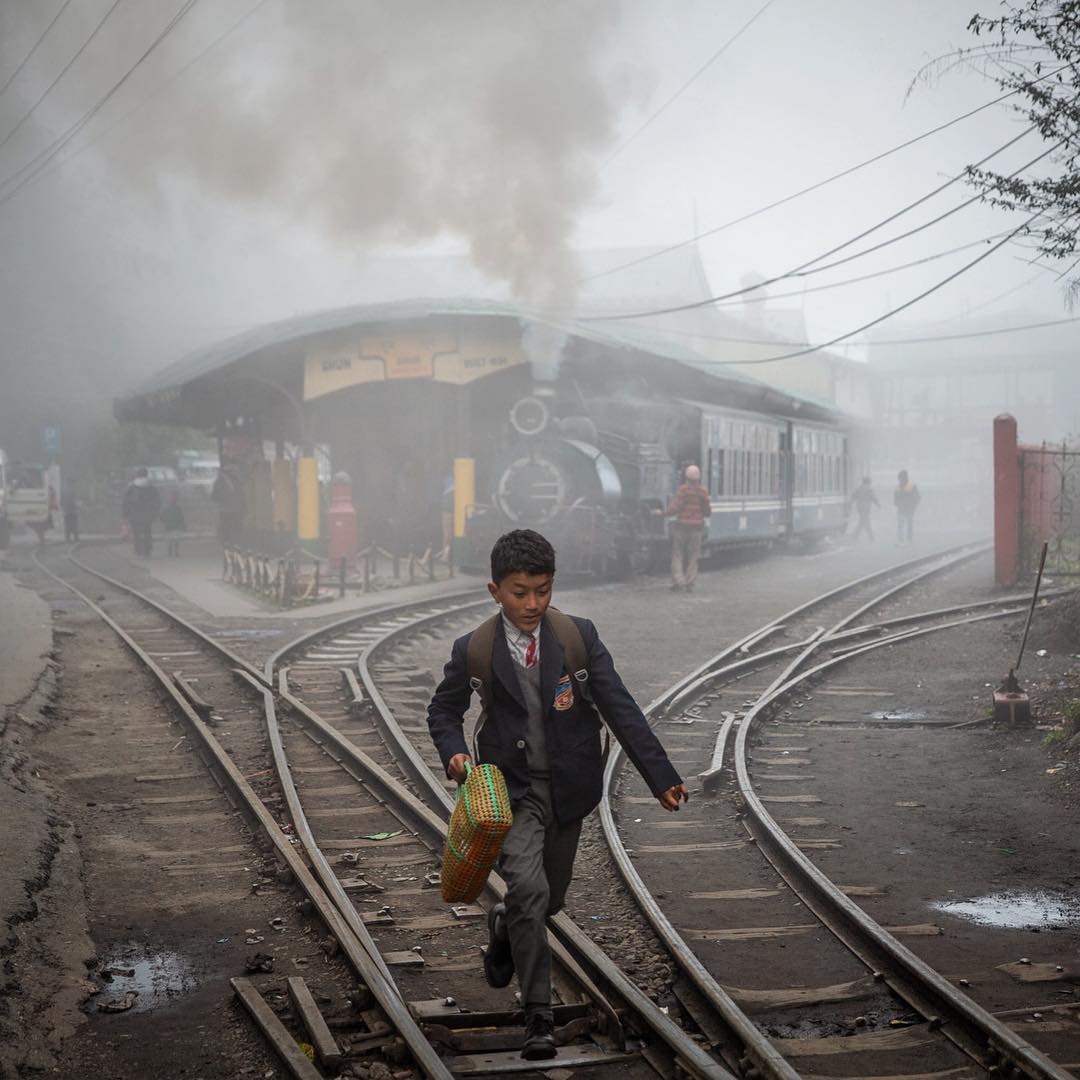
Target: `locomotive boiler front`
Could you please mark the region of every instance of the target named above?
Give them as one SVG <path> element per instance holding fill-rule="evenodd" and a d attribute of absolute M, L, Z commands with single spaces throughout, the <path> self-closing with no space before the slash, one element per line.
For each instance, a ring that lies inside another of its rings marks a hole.
<path fill-rule="evenodd" d="M 622 493 L 619 478 L 609 459 L 595 445 L 575 439 L 549 436 L 538 440 L 531 440 L 514 448 L 511 459 L 500 469 L 495 496 L 500 512 L 516 526 L 541 529 L 565 515 L 615 514 Z"/>
<path fill-rule="evenodd" d="M 619 475 L 609 458 L 599 449 L 596 428 L 588 417 L 551 418 L 546 401 L 532 397 L 517 402 L 508 417 L 517 437 L 495 462 L 491 508 L 478 508 L 468 522 L 470 562 L 480 563 L 480 548 L 493 542 L 498 533 L 517 528 L 532 528 L 543 533 L 557 549 L 560 569 L 572 573 L 604 572 L 615 551 L 614 539 L 622 490 Z"/>

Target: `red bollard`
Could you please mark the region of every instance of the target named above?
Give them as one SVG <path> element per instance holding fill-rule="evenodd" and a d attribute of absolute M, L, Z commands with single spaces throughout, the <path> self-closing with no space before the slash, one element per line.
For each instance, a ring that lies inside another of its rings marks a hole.
<path fill-rule="evenodd" d="M 994 526 L 995 578 L 998 586 L 1014 586 L 1018 580 L 1020 555 L 1020 483 L 1016 420 L 1007 413 L 994 418 L 993 425 L 994 477 Z"/>
<path fill-rule="evenodd" d="M 358 549 L 358 539 L 357 516 L 352 497 L 351 477 L 346 472 L 339 472 L 334 474 L 332 481 L 330 506 L 327 514 L 328 526 L 328 553 L 331 565 L 343 559 L 350 563 L 354 562 Z"/>

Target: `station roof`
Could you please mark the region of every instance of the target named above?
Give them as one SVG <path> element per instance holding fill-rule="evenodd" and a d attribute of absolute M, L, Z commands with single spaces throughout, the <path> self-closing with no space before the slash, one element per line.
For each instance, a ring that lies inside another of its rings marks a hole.
<path fill-rule="evenodd" d="M 370 302 L 308 313 L 261 325 L 183 356 L 150 376 L 113 404 L 116 418 L 211 427 L 206 411 L 220 396 L 221 387 L 235 377 L 280 381 L 287 370 L 299 370 L 306 351 L 321 340 L 331 340 L 354 328 L 444 317 L 489 317 L 543 325 L 616 352 L 629 350 L 690 367 L 729 387 L 739 386 L 747 397 L 767 384 L 734 366 L 717 366 L 716 360 L 642 322 L 591 320 L 591 314 L 650 309 L 708 298 L 709 284 L 695 247 L 671 251 L 635 248 L 582 253 L 583 281 L 577 318 L 555 319 L 523 307 L 510 298 L 506 286 L 486 279 L 462 256 L 410 256 L 373 259 L 366 270 L 372 280 L 362 282 L 364 293 L 377 298 Z M 797 412 L 804 406 L 838 415 L 830 405 L 772 389 L 770 400 L 778 411 Z M 471 295 L 450 295 L 424 291 L 441 285 L 471 290 Z M 722 320 L 737 332 L 738 320 Z"/>

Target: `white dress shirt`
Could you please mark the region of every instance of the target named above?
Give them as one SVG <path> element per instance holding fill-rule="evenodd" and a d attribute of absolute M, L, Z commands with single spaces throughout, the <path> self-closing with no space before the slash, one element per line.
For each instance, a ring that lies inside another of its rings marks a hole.
<path fill-rule="evenodd" d="M 535 634 L 524 631 L 517 627 L 503 611 L 502 616 L 503 626 L 507 643 L 512 657 L 519 666 L 526 667 L 526 654 L 531 642 L 536 640 L 535 663 L 539 664 L 540 657 L 539 648 L 539 625 Z"/>

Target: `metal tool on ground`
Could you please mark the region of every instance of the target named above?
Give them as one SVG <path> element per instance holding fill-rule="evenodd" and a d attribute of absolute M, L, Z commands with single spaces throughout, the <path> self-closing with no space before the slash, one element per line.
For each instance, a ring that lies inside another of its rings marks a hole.
<path fill-rule="evenodd" d="M 995 723 L 1004 723 L 1010 726 L 1029 725 L 1032 721 L 1029 695 L 1021 687 L 1016 676 L 1021 664 L 1038 596 L 1049 543 L 1044 542 L 1042 548 L 1032 597 L 1015 666 L 1009 670 L 1006 680 L 993 694 L 993 718 Z"/>

